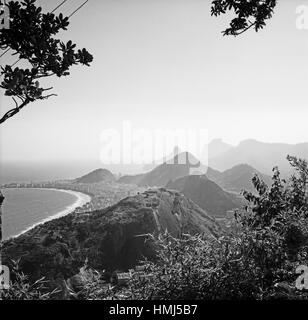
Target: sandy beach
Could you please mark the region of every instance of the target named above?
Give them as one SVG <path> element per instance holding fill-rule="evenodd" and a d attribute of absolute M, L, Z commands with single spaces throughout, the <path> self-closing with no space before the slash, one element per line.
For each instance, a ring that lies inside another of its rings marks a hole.
<path fill-rule="evenodd" d="M 45 223 L 54 219 L 56 219 L 67 215 L 71 213 L 78 207 L 80 207 L 91 201 L 91 197 L 88 195 L 76 191 L 60 189 L 54 189 L 48 188 L 50 189 L 44 188 L 34 188 L 32 189 L 52 190 L 56 191 L 63 192 L 73 195 L 77 198 L 75 202 L 71 205 L 67 207 L 63 210 L 40 221 L 36 223 L 14 236 L 9 237 L 11 238 L 15 238 L 27 232 L 37 226 Z"/>

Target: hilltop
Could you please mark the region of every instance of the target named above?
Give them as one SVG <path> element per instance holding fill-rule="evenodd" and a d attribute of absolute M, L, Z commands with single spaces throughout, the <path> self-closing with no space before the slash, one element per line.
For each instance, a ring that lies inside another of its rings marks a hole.
<path fill-rule="evenodd" d="M 105 209 L 83 214 L 74 213 L 64 217 L 50 221 L 31 230 L 15 239 L 11 239 L 5 242 L 3 247 L 2 256 L 4 263 L 10 266 L 12 259 L 16 260 L 21 258 L 20 264 L 21 270 L 33 280 L 44 276 L 55 285 L 77 273 L 87 257 L 89 266 L 99 270 L 113 271 L 118 269 L 125 270 L 136 265 L 141 258 L 155 259 L 155 251 L 151 241 L 146 241 L 148 233 L 168 232 L 177 237 L 181 232 L 193 234 L 200 233 L 214 238 L 220 232 L 220 228 L 210 215 L 180 193 L 163 189 L 158 189 L 145 192 L 132 197 L 128 197 L 114 205 Z"/>
<path fill-rule="evenodd" d="M 208 145 L 208 152 L 209 158 L 213 158 L 222 154 L 230 150 L 233 146 L 226 143 L 221 139 L 213 139 Z"/>
<path fill-rule="evenodd" d="M 238 201 L 228 193 L 226 192 L 214 182 L 208 179 L 205 175 L 201 176 L 194 175 L 183 177 L 167 184 L 166 188 L 171 189 L 178 190 L 193 201 L 203 209 L 210 214 L 217 217 L 225 217 L 227 211 L 237 208 L 241 207 L 241 203 Z"/>
<path fill-rule="evenodd" d="M 76 183 L 90 183 L 109 182 L 113 182 L 116 180 L 114 176 L 109 170 L 100 168 L 101 169 L 97 169 L 75 180 Z"/>
<path fill-rule="evenodd" d="M 254 191 L 254 187 L 252 181 L 253 176 L 256 174 L 268 185 L 272 184 L 271 183 L 271 177 L 267 175 L 263 174 L 249 165 L 245 164 L 240 164 L 222 172 L 212 169 L 207 171 L 207 177 L 213 181 L 217 184 L 222 188 L 228 191 L 236 192 L 240 192 L 243 190 Z"/>
<path fill-rule="evenodd" d="M 121 177 L 118 181 L 120 183 L 128 183 L 137 184 L 138 186 L 163 187 L 169 182 L 181 177 L 186 176 L 190 174 L 192 170 L 197 170 L 201 165 L 200 161 L 195 158 L 190 152 L 184 152 L 179 154 L 159 165 L 149 172 L 144 174 L 125 176 Z"/>
<path fill-rule="evenodd" d="M 118 183 L 127 184 L 131 184 L 140 185 L 140 183 L 145 175 L 146 174 L 138 174 L 136 175 L 125 175 L 121 177 L 117 180 Z"/>

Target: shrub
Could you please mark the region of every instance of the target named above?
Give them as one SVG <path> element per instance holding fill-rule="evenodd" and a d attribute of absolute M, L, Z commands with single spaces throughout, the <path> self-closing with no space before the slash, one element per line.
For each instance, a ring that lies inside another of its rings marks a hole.
<path fill-rule="evenodd" d="M 279 169 L 274 167 L 273 182 L 271 187 L 267 186 L 256 176 L 252 179 L 258 195 L 247 192 L 242 193 L 248 202 L 246 209 L 235 213 L 235 228 L 216 239 L 208 239 L 201 236 L 182 235 L 181 239 L 176 239 L 167 234 L 153 240 L 157 247 L 157 262 L 145 261 L 144 265 L 146 276 L 135 275 L 131 281 L 130 292 L 130 298 L 137 299 L 272 299 L 281 297 L 281 287 L 285 290 L 283 298 L 306 298 L 306 296 L 297 292 L 292 284 L 296 278 L 295 270 L 298 265 L 307 264 L 307 240 L 308 212 L 306 188 L 306 181 L 308 176 L 307 161 L 288 156 L 289 163 L 296 169 L 295 173 L 288 182 L 281 179 Z"/>
<path fill-rule="evenodd" d="M 3 290 L 1 293 L 1 298 L 4 300 L 49 300 L 53 298 L 59 291 L 57 288 L 52 291 L 48 291 L 46 284 L 48 284 L 48 281 L 45 281 L 45 278 L 38 279 L 38 280 L 29 284 L 28 277 L 21 272 L 19 266 L 19 261 L 13 261 L 13 267 L 11 270 L 11 276 L 13 280 L 10 283 L 9 289 Z"/>

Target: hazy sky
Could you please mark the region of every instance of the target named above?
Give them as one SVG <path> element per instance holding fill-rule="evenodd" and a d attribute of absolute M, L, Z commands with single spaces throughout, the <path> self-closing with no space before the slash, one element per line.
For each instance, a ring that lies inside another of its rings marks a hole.
<path fill-rule="evenodd" d="M 129 121 L 137 128 L 202 128 L 208 130 L 210 137 L 222 137 L 227 143 L 237 144 L 240 140 L 251 138 L 264 141 L 296 143 L 308 141 L 307 119 L 308 65 L 308 30 L 296 30 L 296 6 L 303 4 L 308 5 L 308 1 L 280 0 L 273 19 L 269 21 L 266 28 L 258 33 L 249 32 L 237 38 L 223 37 L 220 33 L 227 24 L 227 19 L 210 17 L 210 0 L 90 0 L 88 4 L 72 18 L 70 27 L 64 39 L 71 39 L 81 47 L 86 47 L 94 56 L 92 67 L 74 67 L 70 76 L 62 79 L 53 78 L 49 80 L 58 96 L 49 100 L 30 105 L 19 114 L 0 126 L 1 161 L 21 160 L 76 160 L 97 159 L 101 148 L 100 133 L 107 128 L 120 128 L 123 121 Z M 68 15 L 83 1 L 71 0 L 60 10 Z M 11 106 L 10 101 L 3 97 L 3 91 L 0 91 L 1 115 Z M 40 4 L 47 10 L 53 9 L 60 1 L 40 0 Z M 1 65 L 15 61 L 7 55 L 0 61 Z"/>

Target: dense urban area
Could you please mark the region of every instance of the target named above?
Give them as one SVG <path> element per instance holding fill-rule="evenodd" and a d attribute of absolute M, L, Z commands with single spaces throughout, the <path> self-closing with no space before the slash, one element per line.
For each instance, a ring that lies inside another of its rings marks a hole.
<path fill-rule="evenodd" d="M 14 183 L 4 184 L 0 185 L 0 189 L 11 188 L 43 188 L 65 190 L 69 190 L 83 193 L 89 195 L 92 200 L 81 207 L 77 207 L 74 212 L 77 213 L 82 213 L 91 212 L 97 210 L 102 209 L 115 204 L 126 197 L 135 195 L 139 192 L 143 192 L 145 188 L 134 186 L 136 185 L 124 184 L 120 184 L 112 182 L 100 182 L 91 184 L 85 183 L 77 183 L 73 181 L 67 180 L 60 181 L 35 182 L 25 183 Z"/>

